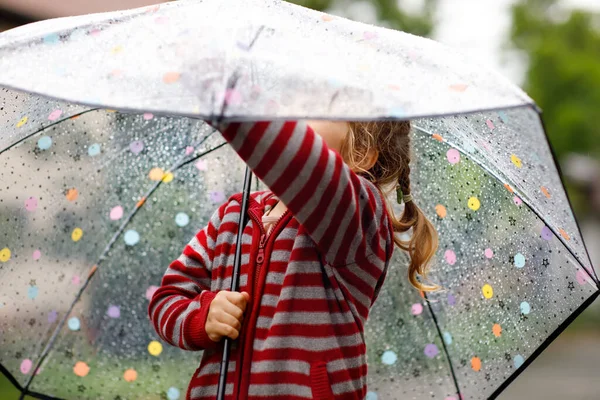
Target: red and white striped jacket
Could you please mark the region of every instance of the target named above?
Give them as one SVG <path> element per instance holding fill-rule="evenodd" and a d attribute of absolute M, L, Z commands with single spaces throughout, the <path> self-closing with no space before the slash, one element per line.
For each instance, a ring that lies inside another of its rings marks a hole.
<path fill-rule="evenodd" d="M 305 122 L 224 123 L 218 130 L 271 191 L 252 193 L 249 208 L 249 219 L 243 234 L 240 291 L 247 291 L 251 295 L 240 334 L 232 349 L 226 388 L 226 399 L 364 399 L 366 395 L 367 367 L 364 328 L 370 309 L 382 285 L 393 250 L 393 232 L 382 195 L 375 185 L 351 171 L 337 152 L 328 148 L 322 139 Z M 218 291 L 230 289 L 241 199 L 239 194 L 233 196 L 215 212 L 207 226 L 195 235 L 177 260 L 171 263 L 149 305 L 149 315 L 159 336 L 170 344 L 189 350 L 205 350 L 199 367 L 192 378 L 187 394 L 187 399 L 215 399 L 223 345 L 210 340 L 204 330 L 210 303 Z M 266 240 L 261 218 L 267 206 L 272 206 L 280 199 L 288 208 Z"/>

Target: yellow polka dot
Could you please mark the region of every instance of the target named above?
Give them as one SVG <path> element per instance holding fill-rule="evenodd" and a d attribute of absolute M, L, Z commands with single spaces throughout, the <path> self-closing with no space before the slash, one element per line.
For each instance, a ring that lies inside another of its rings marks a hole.
<path fill-rule="evenodd" d="M 17 128 L 19 128 L 26 124 L 28 120 L 28 117 L 26 116 L 24 116 L 16 125 Z"/>
<path fill-rule="evenodd" d="M 138 373 L 133 369 L 129 369 L 125 371 L 123 376 L 124 380 L 128 382 L 132 382 L 136 380 L 138 376 Z"/>
<path fill-rule="evenodd" d="M 123 51 L 123 47 L 119 45 L 115 47 L 111 50 L 112 55 L 113 54 L 117 54 L 122 52 Z"/>
<path fill-rule="evenodd" d="M 520 158 L 514 154 L 512 154 L 511 157 L 511 161 L 517 168 L 521 168 L 522 166 L 522 162 Z"/>
<path fill-rule="evenodd" d="M 148 352 L 153 356 L 159 356 L 162 352 L 163 348 L 161 343 L 157 341 L 151 341 L 148 346 Z"/>
<path fill-rule="evenodd" d="M 164 183 L 168 183 L 172 181 L 174 178 L 174 177 L 173 173 L 169 172 L 163 176 L 162 180 Z"/>
<path fill-rule="evenodd" d="M 164 175 L 165 175 L 163 170 L 160 168 L 154 168 L 149 172 L 149 176 L 150 180 L 155 181 L 159 181 L 163 179 Z"/>
<path fill-rule="evenodd" d="M 482 288 L 482 292 L 484 297 L 487 299 L 488 299 L 492 298 L 493 294 L 493 289 L 491 285 L 487 284 L 485 284 Z"/>
<path fill-rule="evenodd" d="M 468 201 L 468 206 L 471 210 L 476 211 L 480 208 L 481 205 L 479 199 L 476 197 L 470 197 Z"/>
<path fill-rule="evenodd" d="M 83 232 L 81 228 L 75 228 L 72 232 L 71 239 L 75 242 L 79 241 L 82 237 L 83 236 Z"/>
<path fill-rule="evenodd" d="M 4 249 L 0 250 L 0 262 L 7 262 L 11 257 L 11 253 L 10 249 L 6 248 L 2 248 Z"/>

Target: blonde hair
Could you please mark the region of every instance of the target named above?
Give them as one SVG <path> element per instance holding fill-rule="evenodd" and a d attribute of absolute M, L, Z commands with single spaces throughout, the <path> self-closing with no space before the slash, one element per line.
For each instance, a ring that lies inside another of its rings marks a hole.
<path fill-rule="evenodd" d="M 410 155 L 411 151 L 410 136 L 411 126 L 409 121 L 386 121 L 382 122 L 349 122 L 350 129 L 341 150 L 342 156 L 352 169 L 372 182 L 386 195 L 392 190 L 399 187 L 405 197 L 411 193 L 410 182 Z M 433 291 L 439 289 L 438 285 L 430 284 L 424 284 L 421 280 L 427 280 L 428 265 L 438 248 L 438 235 L 436 229 L 413 200 L 405 202 L 404 210 L 400 218 L 396 216 L 392 207 L 387 203 L 388 213 L 395 233 L 401 233 L 406 232 L 412 228 L 412 235 L 410 240 L 404 241 L 394 234 L 394 241 L 398 247 L 408 253 L 410 257 L 410 263 L 408 269 L 408 278 L 410 283 L 420 291 Z M 374 165 L 368 166 L 373 150 L 379 155 Z"/>

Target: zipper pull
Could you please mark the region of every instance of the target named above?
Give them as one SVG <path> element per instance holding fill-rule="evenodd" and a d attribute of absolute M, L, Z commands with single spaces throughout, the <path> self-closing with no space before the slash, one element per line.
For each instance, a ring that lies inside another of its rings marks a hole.
<path fill-rule="evenodd" d="M 266 235 L 264 234 L 262 234 L 260 239 L 259 246 L 258 255 L 257 253 L 256 261 L 259 265 L 260 264 L 264 261 L 264 249 L 266 241 Z"/>

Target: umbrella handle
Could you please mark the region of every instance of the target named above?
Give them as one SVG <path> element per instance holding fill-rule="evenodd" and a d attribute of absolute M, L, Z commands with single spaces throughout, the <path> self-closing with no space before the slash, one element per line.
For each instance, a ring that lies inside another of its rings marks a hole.
<path fill-rule="evenodd" d="M 242 202 L 238 226 L 237 243 L 235 255 L 233 272 L 230 291 L 239 291 L 239 280 L 241 259 L 242 239 L 243 232 L 248 220 L 248 213 L 247 213 L 251 187 L 252 177 L 252 173 L 249 167 L 246 167 L 243 190 Z M 224 400 L 227 374 L 231 347 L 233 340 L 227 337 L 226 336 L 224 343 L 224 347 L 222 359 L 220 366 L 220 372 L 217 396 L 217 400 Z"/>

